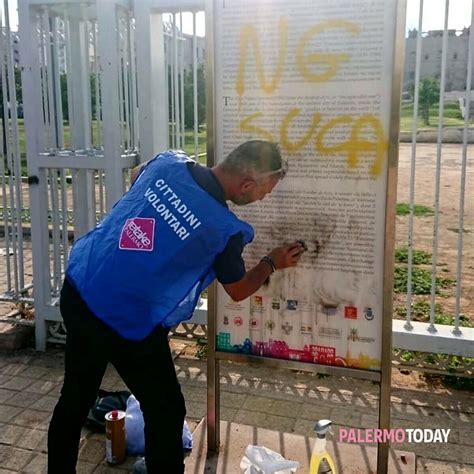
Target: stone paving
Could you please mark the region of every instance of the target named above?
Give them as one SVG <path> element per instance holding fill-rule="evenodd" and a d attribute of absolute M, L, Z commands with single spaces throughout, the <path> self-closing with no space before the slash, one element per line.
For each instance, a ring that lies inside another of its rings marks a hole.
<path fill-rule="evenodd" d="M 223 420 L 312 437 L 314 421 L 320 418 L 330 418 L 336 423 L 335 431 L 336 436 L 338 427 L 375 428 L 377 424 L 377 403 L 378 385 L 365 381 L 316 376 L 295 371 L 271 369 L 223 362 L 221 369 L 221 416 Z M 63 375 L 63 352 L 61 348 L 48 348 L 47 353 L 38 353 L 31 349 L 16 351 L 0 352 L 0 474 L 15 472 L 36 473 L 46 472 L 46 435 L 51 412 L 57 399 Z M 404 386 L 403 376 L 394 374 L 397 379 L 392 392 L 392 426 L 398 428 L 452 428 L 448 444 L 395 444 L 396 449 L 416 452 L 418 473 L 474 473 L 474 406 L 472 393 L 452 390 L 430 391 Z M 187 342 L 173 341 L 176 368 L 186 399 L 189 423 L 192 430 L 206 413 L 206 362 L 185 354 Z M 135 459 L 130 457 L 125 464 L 111 468 L 105 462 L 104 435 L 83 430 L 78 469 L 79 473 L 129 472 Z M 110 390 L 124 389 L 123 384 L 114 369 L 110 367 L 104 379 L 103 388 Z"/>

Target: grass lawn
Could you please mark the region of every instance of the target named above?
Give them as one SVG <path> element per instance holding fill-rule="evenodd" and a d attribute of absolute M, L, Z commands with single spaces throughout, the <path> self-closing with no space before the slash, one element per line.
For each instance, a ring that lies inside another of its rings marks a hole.
<path fill-rule="evenodd" d="M 443 123 L 445 127 L 453 127 L 460 128 L 464 127 L 464 120 L 461 115 L 461 112 L 457 103 L 450 102 L 444 104 L 444 118 Z M 426 125 L 421 118 L 421 108 L 418 113 L 417 130 L 433 130 L 438 128 L 438 120 L 439 108 L 437 104 L 430 107 L 429 118 L 429 125 Z M 401 113 L 400 132 L 412 132 L 413 116 L 413 104 L 402 104 Z M 474 120 L 470 119 L 470 126 L 474 126 Z"/>
<path fill-rule="evenodd" d="M 444 127 L 451 127 L 462 128 L 464 124 L 458 104 L 453 102 L 444 104 Z M 405 132 L 411 132 L 413 119 L 413 104 L 402 104 L 401 113 L 400 131 Z M 436 130 L 438 126 L 438 115 L 439 109 L 437 103 L 430 108 L 429 121 L 431 125 L 425 125 L 421 117 L 421 113 L 418 114 L 418 130 Z M 26 175 L 26 142 L 23 118 L 18 120 L 19 132 L 19 145 L 22 158 L 22 173 Z M 198 153 L 199 155 L 198 160 L 201 164 L 205 164 L 206 160 L 206 131 L 203 125 L 198 135 Z M 189 155 L 194 155 L 194 145 L 193 130 L 185 130 L 185 138 L 184 151 Z M 68 124 L 64 124 L 64 138 L 65 148 L 70 147 L 70 130 Z M 97 122 L 93 120 L 92 129 L 93 140 L 97 142 Z M 474 126 L 474 119 L 470 119 L 470 126 Z M 169 142 L 171 144 L 171 136 Z"/>
<path fill-rule="evenodd" d="M 198 134 L 198 155 L 205 154 L 198 157 L 197 160 L 199 163 L 204 164 L 206 163 L 206 138 L 207 134 L 205 129 L 202 129 Z M 195 150 L 194 149 L 194 130 L 186 130 L 185 133 L 185 141 L 184 150 L 186 154 L 190 156 L 194 155 Z"/>

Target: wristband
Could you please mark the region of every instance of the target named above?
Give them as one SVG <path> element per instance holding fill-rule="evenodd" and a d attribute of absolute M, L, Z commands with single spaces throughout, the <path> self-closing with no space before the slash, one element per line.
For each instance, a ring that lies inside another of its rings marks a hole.
<path fill-rule="evenodd" d="M 260 262 L 264 262 L 268 264 L 271 268 L 272 269 L 272 273 L 276 271 L 277 269 L 275 264 L 272 258 L 268 256 L 264 256 L 260 261 Z"/>

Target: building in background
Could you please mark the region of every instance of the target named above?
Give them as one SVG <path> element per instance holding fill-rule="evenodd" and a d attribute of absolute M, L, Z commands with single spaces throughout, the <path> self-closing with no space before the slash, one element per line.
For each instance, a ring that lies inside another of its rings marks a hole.
<path fill-rule="evenodd" d="M 193 35 L 183 34 L 184 44 L 183 52 L 184 56 L 183 60 L 184 64 L 184 69 L 188 71 L 192 71 L 193 65 Z M 205 57 L 206 41 L 205 37 L 196 36 L 196 50 L 197 64 L 200 65 L 205 63 Z"/>
<path fill-rule="evenodd" d="M 19 36 L 17 31 L 10 31 L 10 40 L 12 49 L 13 59 L 14 64 L 18 66 L 20 58 L 19 49 Z M 1 27 L 2 39 L 2 41 L 5 41 L 5 35 L 7 34 L 7 30 L 5 27 Z"/>
<path fill-rule="evenodd" d="M 179 43 L 179 47 L 177 53 L 179 63 L 181 64 L 182 59 L 183 69 L 188 72 L 193 70 L 193 36 L 180 31 L 179 27 L 176 27 L 176 36 Z M 168 64 L 172 61 L 171 55 L 173 54 L 173 26 L 171 22 L 163 22 L 165 37 L 165 51 L 167 55 Z M 197 66 L 205 64 L 206 37 L 196 36 L 196 54 Z"/>
<path fill-rule="evenodd" d="M 448 41 L 445 90 L 446 93 L 465 90 L 468 59 L 469 26 L 461 30 L 448 30 Z M 431 30 L 423 34 L 421 45 L 420 79 L 433 78 L 440 80 L 441 74 L 443 30 Z M 416 65 L 417 29 L 409 30 L 406 40 L 403 90 L 407 99 L 414 84 Z M 181 54 L 184 71 L 192 71 L 193 65 L 193 36 L 182 32 L 177 28 L 176 34 L 181 45 L 178 51 L 178 58 L 181 63 Z M 196 56 L 198 65 L 205 65 L 206 51 L 206 37 L 196 36 Z M 164 21 L 165 39 L 165 48 L 168 53 L 168 60 L 171 61 L 172 40 L 173 36 L 171 23 Z M 64 37 L 60 35 L 59 42 L 59 69 L 61 74 L 65 73 L 67 68 Z M 11 31 L 14 64 L 19 64 L 20 60 L 19 47 L 19 34 L 15 31 Z M 92 71 L 95 60 L 91 50 L 91 67 Z M 5 28 L 2 26 L 2 33 L 5 34 Z M 474 78 L 474 60 L 472 76 Z M 474 89 L 474 80 L 471 88 Z"/>
<path fill-rule="evenodd" d="M 446 63 L 446 70 L 445 91 L 464 91 L 466 87 L 468 56 L 469 28 L 465 28 L 460 31 L 452 30 L 448 30 L 448 41 Z M 421 47 L 420 80 L 427 78 L 434 78 L 440 80 L 441 74 L 443 34 L 443 30 L 432 30 L 422 35 Z M 404 81 L 403 91 L 409 91 L 413 85 L 415 80 L 417 37 L 418 33 L 416 29 L 410 30 L 406 39 L 405 60 Z M 474 61 L 473 63 L 473 73 L 474 71 Z M 472 85 L 474 88 L 474 81 Z"/>

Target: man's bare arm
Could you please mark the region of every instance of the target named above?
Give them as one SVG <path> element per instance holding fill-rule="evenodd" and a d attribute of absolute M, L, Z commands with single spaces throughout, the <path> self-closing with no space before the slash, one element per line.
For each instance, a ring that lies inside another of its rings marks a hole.
<path fill-rule="evenodd" d="M 304 245 L 300 242 L 294 242 L 294 243 L 273 249 L 268 255 L 270 258 L 271 262 L 265 261 L 261 261 L 246 273 L 240 281 L 230 284 L 223 285 L 224 289 L 234 301 L 240 301 L 254 294 L 265 282 L 269 276 L 273 273 L 272 262 L 277 270 L 296 266 L 302 254 L 305 250 Z"/>

